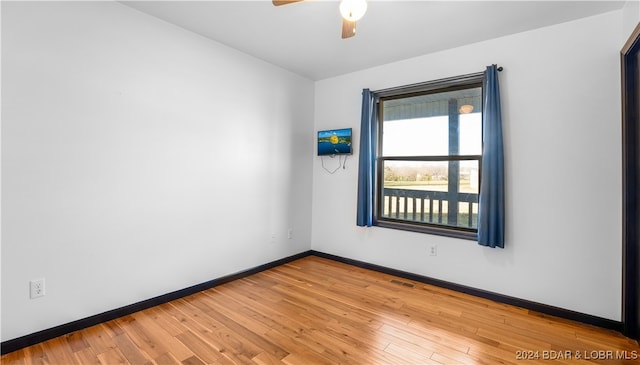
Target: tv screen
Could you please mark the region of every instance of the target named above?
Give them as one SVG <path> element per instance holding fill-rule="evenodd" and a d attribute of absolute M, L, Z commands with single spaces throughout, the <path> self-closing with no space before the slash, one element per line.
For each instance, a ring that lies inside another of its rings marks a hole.
<path fill-rule="evenodd" d="M 318 156 L 352 154 L 352 128 L 344 128 L 346 129 L 341 129 L 318 131 Z"/>

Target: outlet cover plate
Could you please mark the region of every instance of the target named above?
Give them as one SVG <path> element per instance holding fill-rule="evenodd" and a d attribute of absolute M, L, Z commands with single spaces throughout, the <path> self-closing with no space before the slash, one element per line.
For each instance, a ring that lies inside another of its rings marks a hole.
<path fill-rule="evenodd" d="M 44 296 L 45 294 L 45 282 L 44 278 L 39 278 L 41 279 L 35 279 L 30 281 L 30 298 L 33 299 Z"/>

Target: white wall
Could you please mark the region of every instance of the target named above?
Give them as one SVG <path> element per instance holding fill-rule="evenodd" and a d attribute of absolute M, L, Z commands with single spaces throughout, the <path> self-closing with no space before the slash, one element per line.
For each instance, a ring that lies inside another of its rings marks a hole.
<path fill-rule="evenodd" d="M 314 163 L 312 249 L 385 266 L 490 291 L 614 320 L 621 320 L 621 174 L 619 60 L 622 13 L 618 11 L 594 17 L 518 34 L 411 59 L 316 82 L 315 130 L 339 127 L 353 127 L 356 135 L 355 155 L 349 161 L 347 170 L 330 175 L 321 169 L 318 156 Z M 357 169 L 361 91 L 365 86 L 374 90 L 481 71 L 492 62 L 505 68 L 500 75 L 503 109 L 506 169 L 507 225 L 505 250 L 484 248 L 471 241 L 379 228 L 360 228 L 355 225 L 356 211 Z M 429 257 L 427 247 L 432 244 L 438 245 L 438 257 Z"/>
<path fill-rule="evenodd" d="M 640 0 L 627 0 L 622 10 L 623 14 L 623 42 L 627 42 L 626 41 L 640 21 Z"/>
<path fill-rule="evenodd" d="M 311 208 L 313 120 L 313 82 L 114 2 L 58 3 L 2 2 L 2 341 L 7 340 L 123 306 L 308 250 L 311 230 Z M 47 296 L 29 300 L 28 280 L 45 277 Z M 294 239 L 287 240 L 287 228 L 294 228 Z"/>

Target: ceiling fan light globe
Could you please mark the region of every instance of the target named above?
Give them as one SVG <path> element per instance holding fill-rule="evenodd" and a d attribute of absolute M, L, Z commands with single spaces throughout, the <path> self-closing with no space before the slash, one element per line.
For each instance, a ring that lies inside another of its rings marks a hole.
<path fill-rule="evenodd" d="M 362 18 L 365 13 L 367 9 L 367 4 L 366 0 L 342 0 L 339 7 L 340 11 L 342 17 L 347 20 L 353 22 L 357 21 Z"/>
<path fill-rule="evenodd" d="M 459 109 L 459 113 L 462 114 L 468 114 L 472 112 L 474 108 L 473 105 L 469 104 L 464 104 L 466 105 L 462 105 Z"/>

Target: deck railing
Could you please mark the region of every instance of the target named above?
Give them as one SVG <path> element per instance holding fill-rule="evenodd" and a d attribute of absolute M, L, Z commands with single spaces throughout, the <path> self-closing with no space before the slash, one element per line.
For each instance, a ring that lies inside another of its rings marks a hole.
<path fill-rule="evenodd" d="M 390 188 L 383 188 L 382 217 L 395 219 L 447 225 L 470 228 L 477 228 L 478 194 L 470 193 L 454 193 L 438 191 L 418 190 Z"/>

